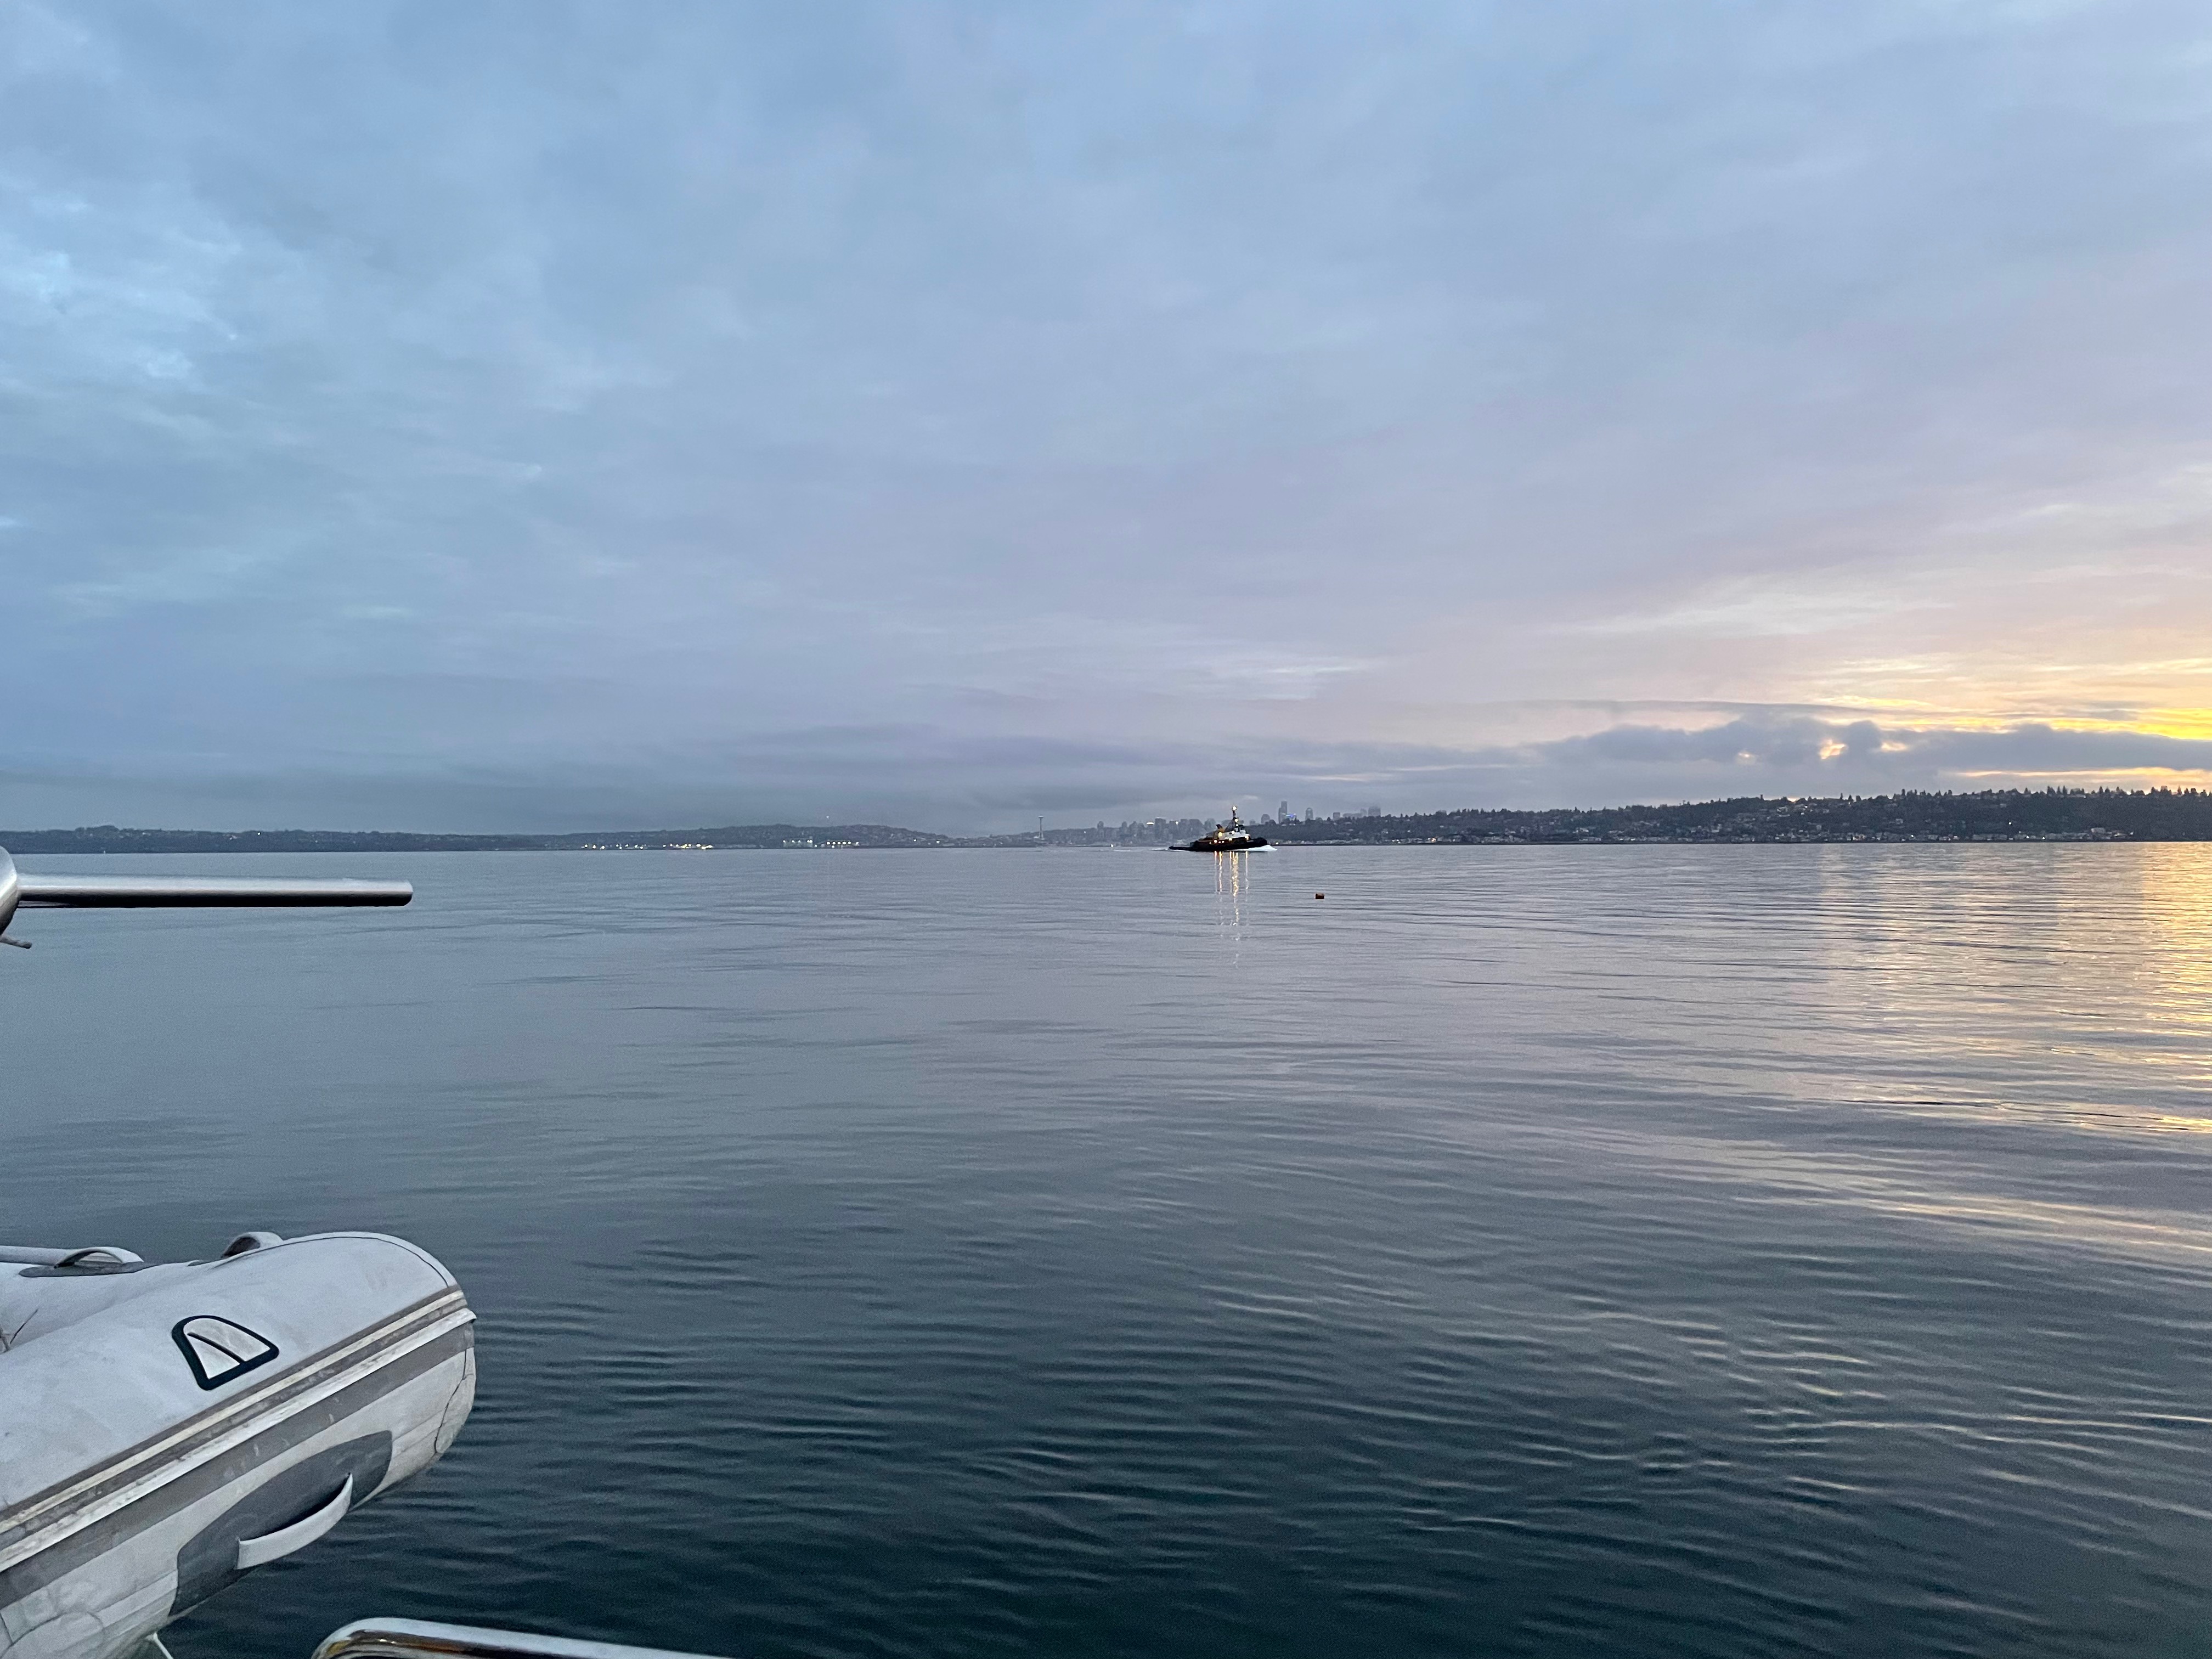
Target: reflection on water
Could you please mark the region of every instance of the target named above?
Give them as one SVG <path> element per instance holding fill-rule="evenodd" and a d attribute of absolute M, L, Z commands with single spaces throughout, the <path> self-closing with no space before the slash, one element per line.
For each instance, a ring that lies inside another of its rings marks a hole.
<path fill-rule="evenodd" d="M 2212 849 L 2193 847 L 1291 848 L 1264 858 L 948 853 L 416 856 L 345 860 L 419 885 L 413 909 L 365 916 L 46 915 L 34 955 L 0 965 L 9 1025 L 3 1206 L 16 1236 L 200 1255 L 245 1227 L 379 1226 L 418 1239 L 454 1266 L 482 1314 L 480 1407 L 445 1466 L 178 1627 L 181 1659 L 276 1659 L 369 1612 L 459 1619 L 757 1656 L 1546 1654 L 2194 1655 L 2212 1582 L 2208 1110 Z M 336 861 L 261 859 L 153 868 L 337 873 Z"/>
<path fill-rule="evenodd" d="M 2159 1024 L 2178 1024 L 2201 1030 L 2212 1018 L 2212 868 L 2195 846 L 2167 845 L 2141 848 L 2142 897 L 2133 909 L 2150 922 L 2158 946 L 2142 956 L 2146 1019 Z"/>
<path fill-rule="evenodd" d="M 1244 938 L 1244 902 L 1249 876 L 1247 866 L 1253 854 L 1243 852 L 1202 854 L 1213 861 L 1219 923 L 1223 937 L 1230 951 L 1229 965 L 1231 969 L 1242 968 Z"/>

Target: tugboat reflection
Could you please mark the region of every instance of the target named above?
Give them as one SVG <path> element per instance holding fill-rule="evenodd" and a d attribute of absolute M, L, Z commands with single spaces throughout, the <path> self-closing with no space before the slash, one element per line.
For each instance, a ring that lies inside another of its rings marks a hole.
<path fill-rule="evenodd" d="M 1248 860 L 1239 853 L 1218 858 L 1216 864 L 1218 923 L 1231 948 L 1232 967 L 1241 960 L 1241 947 L 1243 942 L 1245 899 L 1253 882 Z"/>

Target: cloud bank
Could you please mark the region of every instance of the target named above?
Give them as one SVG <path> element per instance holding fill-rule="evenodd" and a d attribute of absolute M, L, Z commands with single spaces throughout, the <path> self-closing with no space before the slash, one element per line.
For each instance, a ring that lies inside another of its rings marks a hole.
<path fill-rule="evenodd" d="M 1882 727 L 1871 721 L 1760 715 L 1698 728 L 1623 724 L 1583 737 L 1474 748 L 1382 743 L 1110 743 L 1029 738 L 984 738 L 921 726 L 818 729 L 626 767 L 603 765 L 581 776 L 520 767 L 456 766 L 434 776 L 372 769 L 278 775 L 8 774 L 0 781 L 24 826 L 68 820 L 70 805 L 95 798 L 112 808 L 101 821 L 149 823 L 185 817 L 218 827 L 329 825 L 497 830 L 525 822 L 546 831 L 641 826 L 641 799 L 662 808 L 668 825 L 742 822 L 873 821 L 957 832 L 979 822 L 1019 827 L 1043 816 L 1057 825 L 1220 809 L 1230 800 L 1316 810 L 1429 810 L 1438 801 L 1509 806 L 1594 805 L 1757 795 L 1796 796 L 2016 787 L 2212 787 L 2212 740 L 2122 731 Z"/>

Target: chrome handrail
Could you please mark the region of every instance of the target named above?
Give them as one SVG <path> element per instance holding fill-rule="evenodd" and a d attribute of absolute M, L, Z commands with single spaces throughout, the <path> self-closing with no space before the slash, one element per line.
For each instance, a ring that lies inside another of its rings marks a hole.
<path fill-rule="evenodd" d="M 410 883 L 341 878 L 283 879 L 137 876 L 40 876 L 20 874 L 19 902 L 26 908 L 155 908 L 390 906 L 409 903 L 413 895 Z"/>
<path fill-rule="evenodd" d="M 10 937 L 5 931 L 21 908 L 195 908 L 220 907 L 391 906 L 408 904 L 414 895 L 410 883 L 338 878 L 291 879 L 83 875 L 43 877 L 20 872 L 4 848 L 0 848 L 0 943 L 29 949 L 29 942 Z"/>

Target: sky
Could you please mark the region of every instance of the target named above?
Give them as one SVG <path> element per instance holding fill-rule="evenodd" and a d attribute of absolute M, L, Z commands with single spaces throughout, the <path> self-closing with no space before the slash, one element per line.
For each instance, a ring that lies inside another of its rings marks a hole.
<path fill-rule="evenodd" d="M 2008 787 L 2212 783 L 2212 13 L 2197 0 L 1884 0 L 896 3 L 9 0 L 0 37 L 0 823 L 515 830 L 866 820 L 965 831 L 1291 805 L 1323 812 Z"/>

